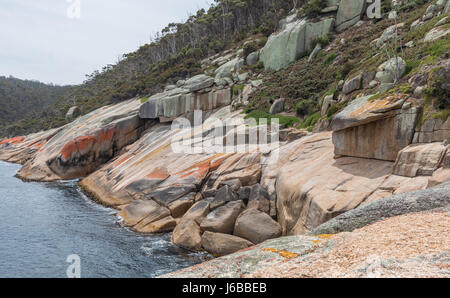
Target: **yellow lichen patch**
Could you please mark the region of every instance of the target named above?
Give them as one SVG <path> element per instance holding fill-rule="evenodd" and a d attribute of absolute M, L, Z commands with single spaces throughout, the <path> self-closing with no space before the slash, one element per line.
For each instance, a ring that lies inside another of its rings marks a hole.
<path fill-rule="evenodd" d="M 286 259 L 292 259 L 298 257 L 298 254 L 294 253 L 284 250 L 279 250 L 272 248 L 267 248 L 262 250 L 265 251 L 277 253 L 281 256 Z"/>
<path fill-rule="evenodd" d="M 334 234 L 321 234 L 316 236 L 319 237 L 317 238 L 324 240 L 324 239 L 328 239 L 334 236 Z"/>

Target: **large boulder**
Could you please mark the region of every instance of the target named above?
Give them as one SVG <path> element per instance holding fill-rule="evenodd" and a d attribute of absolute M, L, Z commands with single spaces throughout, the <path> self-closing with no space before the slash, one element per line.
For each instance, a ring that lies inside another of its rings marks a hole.
<path fill-rule="evenodd" d="M 352 92 L 361 88 L 362 86 L 362 75 L 360 74 L 346 81 L 344 84 L 342 92 L 345 94 L 348 94 Z"/>
<path fill-rule="evenodd" d="M 208 76 L 203 74 L 200 74 L 189 79 L 184 82 L 183 88 L 189 90 L 189 92 L 193 92 L 201 90 L 212 86 L 215 82 L 214 78 Z M 171 89 L 175 89 L 176 86 L 175 86 Z"/>
<path fill-rule="evenodd" d="M 259 184 L 255 184 L 252 188 L 251 186 L 251 191 L 248 198 L 248 203 L 247 208 L 250 209 L 256 209 L 260 211 L 264 212 L 268 214 L 270 213 L 270 208 L 271 198 L 268 192 Z"/>
<path fill-rule="evenodd" d="M 81 111 L 79 107 L 77 106 L 72 106 L 68 111 L 65 118 L 66 118 L 66 121 L 72 121 L 81 115 Z"/>
<path fill-rule="evenodd" d="M 234 229 L 235 222 L 237 218 L 242 211 L 244 207 L 243 201 L 234 201 L 228 203 L 224 206 L 220 207 L 216 209 L 207 216 L 202 222 L 200 227 L 204 231 L 209 231 L 219 233 L 232 234 Z"/>
<path fill-rule="evenodd" d="M 418 113 L 418 109 L 410 104 L 403 105 L 407 100 L 406 95 L 395 95 L 380 99 L 371 99 L 371 96 L 360 97 L 354 100 L 342 111 L 333 118 L 331 125 L 333 132 L 333 142 L 335 146 L 335 154 L 339 155 L 378 159 L 382 160 L 395 161 L 397 156 L 398 152 L 410 144 L 413 140 Z"/>
<path fill-rule="evenodd" d="M 175 228 L 172 234 L 172 243 L 191 250 L 201 250 L 202 243 L 201 231 L 199 226 L 194 220 L 188 219 L 186 220 L 181 220 Z"/>
<path fill-rule="evenodd" d="M 193 205 L 184 215 L 182 219 L 183 220 L 193 220 L 198 224 L 200 225 L 201 223 L 209 213 L 210 211 L 210 204 L 209 202 L 205 200 L 201 200 Z"/>
<path fill-rule="evenodd" d="M 268 41 L 261 51 L 260 58 L 263 62 L 266 69 L 277 70 L 284 68 L 294 61 L 301 55 L 311 50 L 311 44 L 313 40 L 329 33 L 333 29 L 334 19 L 328 18 L 315 23 L 311 23 L 304 20 L 301 20 L 288 24 L 285 29 L 280 32 L 275 33 L 270 36 Z"/>
<path fill-rule="evenodd" d="M 215 70 L 215 77 L 216 79 L 220 79 L 228 77 L 230 77 L 232 73 L 238 71 L 245 64 L 245 60 L 238 57 L 224 64 Z"/>
<path fill-rule="evenodd" d="M 233 191 L 231 187 L 227 185 L 226 185 L 222 187 L 216 192 L 215 198 L 210 201 L 210 206 L 211 210 L 213 210 L 219 207 L 224 205 L 229 202 L 238 200 L 238 198 L 237 194 Z"/>
<path fill-rule="evenodd" d="M 340 2 L 338 11 L 336 17 L 336 31 L 340 32 L 346 29 L 360 21 L 361 17 L 364 12 L 366 5 L 364 0 L 341 0 Z"/>
<path fill-rule="evenodd" d="M 277 99 L 272 105 L 270 109 L 270 114 L 278 114 L 284 112 L 285 104 L 285 100 L 283 99 Z"/>
<path fill-rule="evenodd" d="M 280 237 L 282 232 L 280 225 L 275 221 L 267 214 L 258 210 L 254 209 L 249 209 L 245 211 L 237 218 L 234 229 L 234 235 L 248 240 L 255 244 L 261 243 L 269 239 Z"/>
<path fill-rule="evenodd" d="M 245 239 L 235 236 L 227 234 L 217 233 L 206 231 L 202 236 L 201 241 L 202 247 L 208 252 L 215 256 L 221 256 L 228 255 L 243 249 L 253 246 L 253 243 Z"/>
<path fill-rule="evenodd" d="M 432 143 L 428 144 L 417 144 L 411 145 L 399 152 L 398 157 L 395 164 L 393 174 L 408 177 L 425 176 L 432 176 L 434 172 L 438 169 L 445 155 L 447 148 L 443 143 Z"/>
<path fill-rule="evenodd" d="M 425 190 L 420 190 L 402 194 L 378 200 L 372 203 L 367 204 L 345 213 L 323 224 L 312 231 L 311 234 L 317 235 L 320 234 L 334 234 L 344 232 L 350 232 L 378 221 L 384 220 L 388 218 L 405 214 L 426 211 L 450 206 L 450 182 Z"/>
<path fill-rule="evenodd" d="M 396 57 L 398 58 L 393 58 L 385 62 L 381 65 L 378 67 L 378 71 L 376 74 L 376 78 L 382 83 L 394 83 L 396 78 L 398 80 L 397 81 L 402 77 L 405 72 L 406 68 L 406 62 L 400 57 Z"/>

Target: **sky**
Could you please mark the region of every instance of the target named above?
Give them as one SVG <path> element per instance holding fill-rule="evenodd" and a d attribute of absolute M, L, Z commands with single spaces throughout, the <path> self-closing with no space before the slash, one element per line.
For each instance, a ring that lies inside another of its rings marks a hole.
<path fill-rule="evenodd" d="M 208 8 L 212 0 L 37 0 L 0 0 L 0 75 L 33 80 L 60 85 L 73 84 L 81 84 L 85 79 L 85 75 L 101 69 L 108 64 L 114 64 L 122 54 L 133 52 L 150 41 L 150 36 L 165 27 L 168 23 L 186 21 L 189 12 L 194 14 L 199 8 Z"/>

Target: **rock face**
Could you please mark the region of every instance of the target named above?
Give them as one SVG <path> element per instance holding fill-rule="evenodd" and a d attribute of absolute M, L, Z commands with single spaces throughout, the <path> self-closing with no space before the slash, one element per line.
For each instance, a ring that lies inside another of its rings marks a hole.
<path fill-rule="evenodd" d="M 434 119 L 429 119 L 424 122 L 420 127 L 416 127 L 415 134 L 413 141 L 413 143 L 423 143 L 440 142 L 450 140 L 450 116 L 444 123 L 440 118 Z"/>
<path fill-rule="evenodd" d="M 192 92 L 189 90 L 198 90 L 198 88 L 211 84 L 214 84 L 214 79 L 210 78 L 203 81 L 196 81 L 189 83 L 189 80 L 185 86 L 190 89 L 179 88 L 154 95 L 147 100 L 140 108 L 139 116 L 144 119 L 158 119 L 162 122 L 172 121 L 174 119 L 187 114 L 196 110 L 209 111 L 231 104 L 231 89 L 229 88 L 202 93 L 198 92 Z"/>
<path fill-rule="evenodd" d="M 65 126 L 45 144 L 39 150 L 30 161 L 29 160 L 18 173 L 19 177 L 27 180 L 50 181 L 64 179 L 75 179 L 86 175 L 96 170 L 115 155 L 120 150 L 127 145 L 137 140 L 148 123 L 138 117 L 140 101 L 136 99 L 132 99 L 113 106 L 106 106 L 84 116 Z"/>
<path fill-rule="evenodd" d="M 424 176 L 431 176 L 439 167 L 444 157 L 448 147 L 441 143 L 431 143 L 429 144 L 417 144 L 409 146 L 402 150 L 399 154 L 395 164 L 393 173 L 396 175 L 409 177 Z"/>
<path fill-rule="evenodd" d="M 333 131 L 333 142 L 335 146 L 335 155 L 341 155 L 395 161 L 399 151 L 412 143 L 418 114 L 418 108 L 412 107 L 401 109 L 407 98 L 395 95 L 382 99 L 370 100 L 371 96 L 361 97 L 354 100 L 342 111 L 335 116 L 332 122 L 331 127 Z"/>
<path fill-rule="evenodd" d="M 63 128 L 58 128 L 33 134 L 26 136 L 21 136 L 13 138 L 1 140 L 0 143 L 0 160 L 14 163 L 25 164 L 28 160 L 32 159 L 37 152 L 52 138 Z"/>
<path fill-rule="evenodd" d="M 342 232 L 350 232 L 375 222 L 396 216 L 405 214 L 425 211 L 450 206 L 450 182 L 425 190 L 421 190 L 402 194 L 382 199 L 377 201 L 360 207 L 345 213 L 327 222 L 313 230 L 311 234 L 334 234 Z"/>
<path fill-rule="evenodd" d="M 339 6 L 336 18 L 336 31 L 340 32 L 346 29 L 355 24 L 360 20 L 366 6 L 364 0 L 341 0 Z"/>
<path fill-rule="evenodd" d="M 279 224 L 275 221 L 267 214 L 258 210 L 254 209 L 250 209 L 245 211 L 237 218 L 234 229 L 234 235 L 248 240 L 255 244 L 261 243 L 269 239 L 276 238 L 281 236 L 281 228 Z"/>
<path fill-rule="evenodd" d="M 334 23 L 334 19 L 329 18 L 315 23 L 311 23 L 304 20 L 297 21 L 287 24 L 285 29 L 282 31 L 271 35 L 266 45 L 261 51 L 260 60 L 263 62 L 266 69 L 277 70 L 284 68 L 294 61 L 302 54 L 310 50 L 313 39 L 320 37 L 329 33 L 333 29 Z"/>
<path fill-rule="evenodd" d="M 222 256 L 230 254 L 249 247 L 254 245 L 252 243 L 244 239 L 231 235 L 218 233 L 214 233 L 207 231 L 202 235 L 201 243 L 204 249 L 208 252 L 215 256 Z"/>

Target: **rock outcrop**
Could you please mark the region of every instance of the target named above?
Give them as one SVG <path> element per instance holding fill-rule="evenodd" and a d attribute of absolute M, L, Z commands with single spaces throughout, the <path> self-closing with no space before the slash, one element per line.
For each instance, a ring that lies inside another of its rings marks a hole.
<path fill-rule="evenodd" d="M 136 98 L 116 105 L 106 106 L 79 118 L 61 129 L 47 142 L 37 152 L 24 166 L 18 173 L 19 177 L 26 180 L 48 181 L 79 178 L 91 173 L 113 157 L 124 147 L 137 140 L 145 129 L 147 122 L 139 118 L 140 101 Z"/>
<path fill-rule="evenodd" d="M 450 241 L 446 237 L 442 238 L 450 228 L 450 186 L 448 183 L 430 190 L 414 192 L 381 200 L 346 213 L 334 219 L 314 230 L 314 235 L 284 237 L 270 240 L 230 255 L 162 276 L 172 278 L 196 278 L 279 277 L 433 277 L 448 277 L 448 271 L 444 265 L 448 263 L 448 251 L 450 251 Z M 322 234 L 340 232 L 339 234 Z"/>
<path fill-rule="evenodd" d="M 341 0 L 339 4 L 339 8 L 337 12 L 336 19 L 336 31 L 340 32 L 346 29 L 360 21 L 365 9 L 366 5 L 365 0 Z"/>
<path fill-rule="evenodd" d="M 0 160 L 15 163 L 24 164 L 28 161 L 33 158 L 36 153 L 52 138 L 63 128 L 54 129 L 33 134 L 26 136 L 22 136 L 6 139 L 0 141 Z"/>
<path fill-rule="evenodd" d="M 215 88 L 208 90 L 214 83 L 214 79 L 204 75 L 200 75 L 189 80 L 182 87 L 163 92 L 152 96 L 141 106 L 139 116 L 144 119 L 158 119 L 162 122 L 170 122 L 181 116 L 185 116 L 189 113 L 193 113 L 195 110 L 210 111 L 230 104 L 232 94 L 230 88 L 220 89 Z"/>
<path fill-rule="evenodd" d="M 340 155 L 384 160 L 391 161 L 395 161 L 399 151 L 412 143 L 419 111 L 419 109 L 411 105 L 411 100 L 404 96 L 400 95 L 396 95 L 378 99 L 371 99 L 371 96 L 360 97 L 354 100 L 342 111 L 334 117 L 331 126 L 333 133 L 333 141 L 335 148 L 335 154 Z"/>
<path fill-rule="evenodd" d="M 333 29 L 334 23 L 334 19 L 328 18 L 315 23 L 309 22 L 305 20 L 299 20 L 287 24 L 285 29 L 280 32 L 271 35 L 265 46 L 261 51 L 260 58 L 263 62 L 266 69 L 277 70 L 284 68 L 294 61 L 301 55 L 311 50 L 312 41 L 327 34 Z"/>
<path fill-rule="evenodd" d="M 414 192 L 405 193 L 382 199 L 376 201 L 359 207 L 343 214 L 323 224 L 312 231 L 311 234 L 315 235 L 324 234 L 334 234 L 344 232 L 350 232 L 378 221 L 381 221 L 396 216 L 412 213 L 427 211 L 450 206 L 450 181 L 430 189 L 414 191 Z"/>

